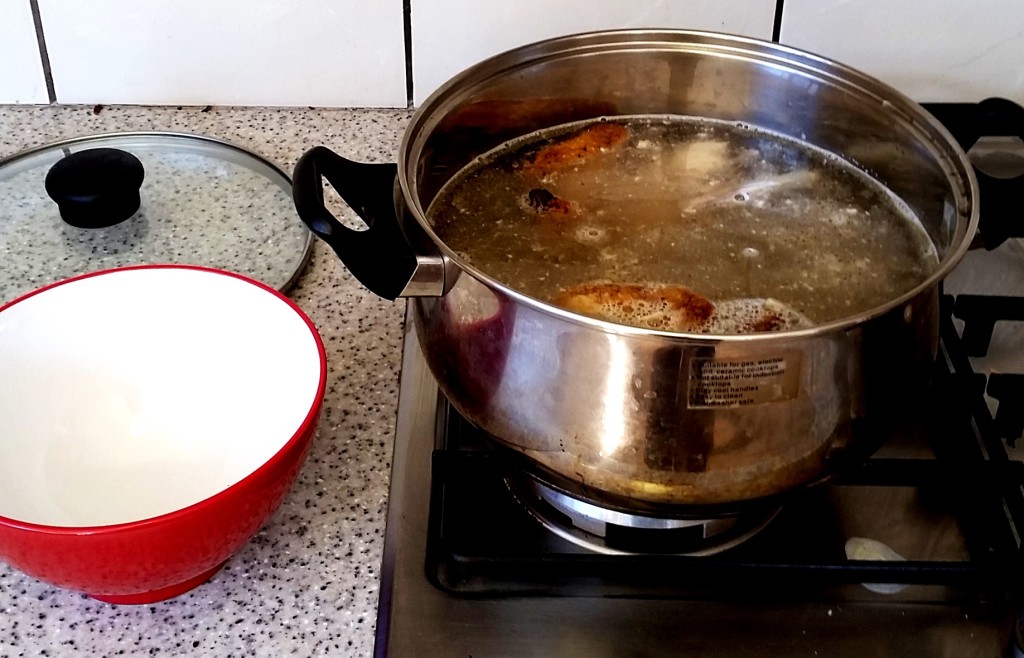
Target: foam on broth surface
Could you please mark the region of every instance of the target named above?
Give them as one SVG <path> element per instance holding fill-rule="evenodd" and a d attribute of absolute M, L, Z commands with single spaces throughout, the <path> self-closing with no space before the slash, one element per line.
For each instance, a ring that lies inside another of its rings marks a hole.
<path fill-rule="evenodd" d="M 473 265 L 511 288 L 552 303 L 575 287 L 605 283 L 652 289 L 686 288 L 714 303 L 717 318 L 697 328 L 647 323 L 643 312 L 633 319 L 617 305 L 613 314 L 579 311 L 602 319 L 649 328 L 720 333 L 776 330 L 834 321 L 875 308 L 908 291 L 928 277 L 939 266 L 935 248 L 911 211 L 885 187 L 839 157 L 800 141 L 734 123 L 665 116 L 640 116 L 565 125 L 525 136 L 481 156 L 451 180 L 432 203 L 427 216 L 438 236 Z M 602 124 L 612 123 L 626 130 L 604 131 L 588 145 L 586 135 Z M 736 321 L 735 317 L 751 318 L 772 308 L 778 322 Z M 659 306 L 645 298 L 640 306 Z"/>

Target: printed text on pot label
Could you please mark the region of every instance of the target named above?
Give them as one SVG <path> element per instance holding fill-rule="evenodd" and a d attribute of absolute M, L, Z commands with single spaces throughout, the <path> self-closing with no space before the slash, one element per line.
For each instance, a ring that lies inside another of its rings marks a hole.
<path fill-rule="evenodd" d="M 800 375 L 800 355 L 797 351 L 785 354 L 751 359 L 694 358 L 690 362 L 686 407 L 700 409 L 739 407 L 793 399 L 798 395 Z"/>

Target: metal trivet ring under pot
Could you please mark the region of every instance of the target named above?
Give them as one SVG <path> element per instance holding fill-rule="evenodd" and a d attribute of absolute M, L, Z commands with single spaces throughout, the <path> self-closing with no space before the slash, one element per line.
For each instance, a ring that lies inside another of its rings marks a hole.
<path fill-rule="evenodd" d="M 666 518 L 631 513 L 605 508 L 558 491 L 528 475 L 506 476 L 505 483 L 513 495 L 539 523 L 560 537 L 582 548 L 601 554 L 646 554 L 650 553 L 701 556 L 712 555 L 741 544 L 765 527 L 780 511 L 781 507 L 771 507 L 738 515 L 706 519 Z"/>

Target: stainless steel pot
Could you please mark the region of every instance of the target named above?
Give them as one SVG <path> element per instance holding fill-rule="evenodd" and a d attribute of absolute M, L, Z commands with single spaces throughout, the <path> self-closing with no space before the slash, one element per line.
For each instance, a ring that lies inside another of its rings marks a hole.
<path fill-rule="evenodd" d="M 965 155 L 948 133 L 921 107 L 881 82 L 840 64 L 790 48 L 745 38 L 690 31 L 617 31 L 564 37 L 520 48 L 482 62 L 452 79 L 425 102 L 406 131 L 396 166 L 353 163 L 319 146 L 303 156 L 294 173 L 294 196 L 300 216 L 316 234 L 330 244 L 360 282 L 384 298 L 409 297 L 419 338 L 432 372 L 453 406 L 503 444 L 527 455 L 527 463 L 551 479 L 638 510 L 665 504 L 692 511 L 762 499 L 823 478 L 871 451 L 917 413 L 937 347 L 938 284 L 965 252 L 977 226 L 977 184 Z M 805 140 L 858 164 L 903 199 L 920 218 L 939 251 L 942 266 L 918 287 L 868 312 L 805 330 L 745 335 L 691 335 L 630 328 L 583 317 L 520 294 L 463 261 L 434 234 L 425 212 L 438 190 L 468 162 L 506 140 L 546 127 L 590 117 L 672 113 L 743 122 Z M 321 176 L 326 177 L 370 227 L 365 232 L 346 229 L 324 207 Z"/>

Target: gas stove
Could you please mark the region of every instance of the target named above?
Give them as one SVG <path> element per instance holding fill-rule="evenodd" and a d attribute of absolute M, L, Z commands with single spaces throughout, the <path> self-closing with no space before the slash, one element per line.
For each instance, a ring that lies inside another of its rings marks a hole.
<path fill-rule="evenodd" d="M 978 245 L 944 283 L 940 349 L 936 364 L 930 413 L 862 464 L 830 482 L 734 518 L 693 520 L 639 516 L 590 504 L 521 470 L 440 396 L 423 358 L 411 323 L 407 323 L 375 650 L 377 656 L 569 656 L 680 655 L 981 656 L 1024 655 L 1017 647 L 1018 621 L 1024 602 L 1024 440 L 1024 279 L 1024 214 L 1018 199 L 1024 190 L 1024 110 L 1006 101 L 927 105 L 971 154 L 981 185 L 982 227 Z"/>

